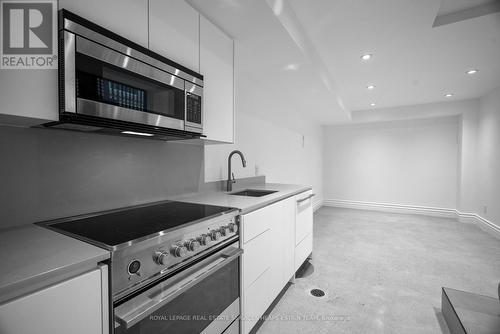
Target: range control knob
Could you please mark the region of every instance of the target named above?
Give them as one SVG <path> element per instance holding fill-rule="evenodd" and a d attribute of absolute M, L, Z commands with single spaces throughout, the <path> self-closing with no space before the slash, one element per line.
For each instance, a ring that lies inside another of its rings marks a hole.
<path fill-rule="evenodd" d="M 164 251 L 157 251 L 156 253 L 155 251 L 154 258 L 155 262 L 159 265 L 165 265 L 167 264 L 168 252 Z"/>
<path fill-rule="evenodd" d="M 209 234 L 210 237 L 212 241 L 216 241 L 220 239 L 221 235 L 220 231 L 218 230 L 211 230 Z"/>
<path fill-rule="evenodd" d="M 131 275 L 136 275 L 140 276 L 140 274 L 139 270 L 141 266 L 141 262 L 139 260 L 133 259 L 129 264 L 127 269 L 130 276 Z"/>
<path fill-rule="evenodd" d="M 221 226 L 219 230 L 222 236 L 225 236 L 229 234 L 229 226 Z"/>
<path fill-rule="evenodd" d="M 203 234 L 197 238 L 197 242 L 198 241 L 200 245 L 205 246 L 209 244 L 211 240 L 210 236 L 206 234 Z"/>
<path fill-rule="evenodd" d="M 187 252 L 187 248 L 185 246 L 181 245 L 173 245 L 171 249 L 171 253 L 176 257 L 182 257 L 186 256 Z"/>
<path fill-rule="evenodd" d="M 200 246 L 200 244 L 196 239 L 192 239 L 190 240 L 185 242 L 184 246 L 186 247 L 188 251 L 190 251 L 194 252 L 198 250 Z"/>
<path fill-rule="evenodd" d="M 227 226 L 229 227 L 229 231 L 232 233 L 237 233 L 238 231 L 238 225 L 234 223 L 231 223 Z"/>

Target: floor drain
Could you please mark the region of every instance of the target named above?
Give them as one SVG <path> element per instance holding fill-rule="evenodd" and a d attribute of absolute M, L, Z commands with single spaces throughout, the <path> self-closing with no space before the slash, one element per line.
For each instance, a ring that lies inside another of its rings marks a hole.
<path fill-rule="evenodd" d="M 317 289 L 313 289 L 310 291 L 311 295 L 312 295 L 316 297 L 321 297 L 325 296 L 325 292 L 323 290 Z"/>

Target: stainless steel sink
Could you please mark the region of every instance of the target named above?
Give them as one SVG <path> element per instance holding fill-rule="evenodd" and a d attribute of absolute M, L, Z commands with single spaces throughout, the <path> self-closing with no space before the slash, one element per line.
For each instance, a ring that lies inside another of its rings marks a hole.
<path fill-rule="evenodd" d="M 243 196 L 256 197 L 260 197 L 265 196 L 276 192 L 278 191 L 270 190 L 262 190 L 250 189 L 246 189 L 244 190 L 228 194 L 230 195 Z"/>

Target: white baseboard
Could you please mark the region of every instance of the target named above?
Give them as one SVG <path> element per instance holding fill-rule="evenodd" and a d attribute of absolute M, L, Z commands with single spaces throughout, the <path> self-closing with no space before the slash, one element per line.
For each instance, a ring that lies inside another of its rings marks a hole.
<path fill-rule="evenodd" d="M 325 202 L 320 198 L 316 199 L 313 203 L 313 212 L 315 212 L 323 206 L 323 202 Z"/>
<path fill-rule="evenodd" d="M 460 211 L 456 210 L 456 214 L 457 218 L 460 222 L 467 223 L 479 223 L 479 217 L 477 214 L 458 212 Z"/>
<path fill-rule="evenodd" d="M 465 213 L 459 212 L 457 209 L 457 217 L 459 221 L 467 223 L 473 223 L 479 226 L 483 230 L 491 234 L 500 240 L 500 227 L 487 219 L 477 214 Z"/>
<path fill-rule="evenodd" d="M 324 205 L 328 206 L 344 208 L 348 208 L 379 211 L 396 213 L 417 214 L 440 217 L 456 218 L 456 209 L 428 207 L 407 205 L 370 202 L 356 201 L 332 199 L 324 200 Z"/>
<path fill-rule="evenodd" d="M 500 239 L 500 227 L 492 222 L 474 213 L 463 213 L 455 209 L 417 206 L 370 202 L 344 200 L 332 199 L 327 199 L 323 201 L 323 205 L 332 207 L 358 209 L 363 210 L 371 210 L 385 212 L 409 214 L 417 214 L 438 217 L 442 217 L 458 219 L 460 222 L 477 224 L 480 228 Z"/>

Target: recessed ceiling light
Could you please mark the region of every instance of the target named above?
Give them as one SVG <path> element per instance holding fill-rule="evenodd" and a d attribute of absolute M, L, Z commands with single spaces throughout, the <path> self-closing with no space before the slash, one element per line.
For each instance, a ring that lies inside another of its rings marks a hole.
<path fill-rule="evenodd" d="M 372 58 L 372 54 L 365 54 L 361 56 L 361 59 L 365 61 L 370 60 Z"/>
<path fill-rule="evenodd" d="M 449 93 L 444 96 L 448 98 L 449 98 L 453 96 L 453 94 Z"/>
<path fill-rule="evenodd" d="M 283 68 L 283 69 L 287 71 L 295 71 L 299 69 L 300 65 L 300 64 L 295 63 L 291 63 L 287 65 Z"/>
<path fill-rule="evenodd" d="M 370 106 L 374 107 L 375 105 L 376 107 L 376 103 L 371 103 Z"/>
<path fill-rule="evenodd" d="M 478 71 L 477 69 L 471 69 L 466 72 L 466 73 L 470 75 L 476 74 Z"/>
<path fill-rule="evenodd" d="M 369 90 L 373 90 L 375 87 L 375 85 L 368 85 L 367 88 Z"/>

